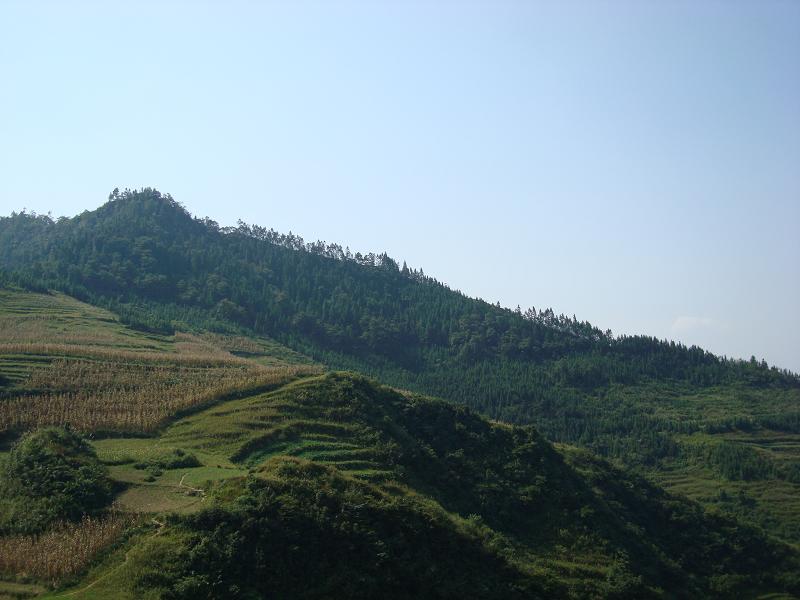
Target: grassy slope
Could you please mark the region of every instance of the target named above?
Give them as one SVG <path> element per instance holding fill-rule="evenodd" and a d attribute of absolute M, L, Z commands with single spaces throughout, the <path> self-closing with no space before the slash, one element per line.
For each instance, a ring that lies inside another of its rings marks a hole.
<path fill-rule="evenodd" d="M 636 385 L 614 386 L 600 394 L 583 397 L 575 405 L 572 420 L 590 425 L 591 431 L 584 438 L 578 431 L 568 442 L 582 445 L 601 455 L 613 457 L 628 467 L 634 467 L 658 484 L 675 493 L 685 495 L 711 508 L 726 511 L 753 522 L 794 545 L 800 544 L 800 478 L 791 479 L 787 474 L 800 469 L 800 432 L 795 428 L 773 424 L 777 417 L 797 412 L 800 407 L 800 389 L 755 388 L 744 385 L 717 386 L 698 390 L 675 382 L 650 382 Z M 765 472 L 742 475 L 721 469 L 708 455 L 708 450 L 727 443 L 754 452 Z M 657 433 L 666 448 L 663 456 L 653 456 L 647 437 Z M 536 425 L 546 435 L 552 423 L 544 415 Z M 604 424 L 594 418 L 601 415 L 619 431 L 604 430 Z"/>
<path fill-rule="evenodd" d="M 568 448 L 557 454 L 531 430 L 492 424 L 450 404 L 399 394 L 352 376 L 309 377 L 284 385 L 305 372 L 297 369 L 272 385 L 274 392 L 241 391 L 235 399 L 211 398 L 212 407 L 189 414 L 148 434 L 94 440 L 95 449 L 125 489 L 119 497 L 123 507 L 139 512 L 191 514 L 213 505 L 226 506 L 246 475 L 276 482 L 290 499 L 297 495 L 297 478 L 337 483 L 366 498 L 379 497 L 395 511 L 394 497 L 411 504 L 413 514 L 431 514 L 437 532 L 453 534 L 476 553 L 488 552 L 537 590 L 551 585 L 550 593 L 594 593 L 635 585 L 637 575 L 651 592 L 663 584 L 664 573 L 672 573 L 684 590 L 699 590 L 709 574 L 690 573 L 678 567 L 675 546 L 636 519 L 656 520 L 667 501 L 641 481 L 629 478 Z M 241 368 L 241 361 L 274 368 L 309 364 L 307 359 L 269 340 L 212 335 L 165 336 L 142 333 L 121 326 L 112 314 L 59 294 L 45 295 L 0 289 L 0 371 L 5 399 L 42 392 L 29 386 L 36 374 L 64 366 L 56 361 L 96 361 L 113 368 L 147 361 L 146 354 L 161 362 L 189 362 L 197 370 Z M 97 581 L 91 588 L 70 597 L 122 598 L 143 567 L 140 548 L 162 541 L 180 545 L 183 524 L 164 529 L 147 525 L 122 548 L 99 564 L 76 589 Z M 197 457 L 200 466 L 157 470 L 137 468 L 172 456 L 176 449 Z M 645 493 L 621 500 L 615 481 Z M 309 464 L 325 465 L 334 471 L 308 472 Z M 772 445 L 792 449 L 791 440 Z"/>
<path fill-rule="evenodd" d="M 710 507 L 729 512 L 755 523 L 792 544 L 800 544 L 800 443 L 800 431 L 769 424 L 778 416 L 796 412 L 800 407 L 800 389 L 760 389 L 741 385 L 719 386 L 698 391 L 676 384 L 671 386 L 654 382 L 646 385 L 611 388 L 600 400 L 611 413 L 615 407 L 634 407 L 648 423 L 647 429 L 661 432 L 675 446 L 668 456 L 654 460 L 645 454 L 637 456 L 635 447 L 628 451 L 623 463 L 638 465 L 649 478 L 672 492 L 684 495 Z M 725 469 L 715 462 L 709 451 L 723 444 L 735 446 L 737 450 L 752 454 L 763 472 L 737 473 L 735 469 Z M 607 448 L 593 448 L 601 454 L 614 454 Z M 634 435 L 641 423 L 631 426 Z"/>
<path fill-rule="evenodd" d="M 5 379 L 6 389 L 16 386 L 22 387 L 33 371 L 48 365 L 55 354 L 56 348 L 51 348 L 49 354 L 44 347 L 47 343 L 74 346 L 81 346 L 87 349 L 98 348 L 109 350 L 132 351 L 153 353 L 171 351 L 171 345 L 164 336 L 148 335 L 132 331 L 120 324 L 111 313 L 58 293 L 50 295 L 30 293 L 7 289 L 0 289 L 0 374 Z M 27 352 L 19 345 L 31 345 Z"/>
<path fill-rule="evenodd" d="M 259 364 L 270 365 L 310 365 L 313 361 L 267 338 L 242 338 L 217 334 L 202 334 L 197 336 L 163 335 L 134 330 L 120 323 L 117 317 L 109 312 L 57 292 L 44 294 L 0 287 L 0 373 L 6 380 L 6 389 L 24 389 L 25 381 L 35 369 L 48 364 L 55 356 L 88 357 L 114 353 L 135 353 L 134 358 L 149 355 L 179 359 L 181 355 L 212 354 L 216 359 L 220 353 L 246 357 Z"/>
<path fill-rule="evenodd" d="M 503 392 L 503 383 L 486 385 L 483 380 L 492 371 L 479 364 L 465 373 L 447 374 L 447 368 L 419 375 L 382 362 L 371 363 L 330 352 L 325 357 L 334 368 L 356 370 L 395 386 L 424 392 L 469 404 L 465 390 L 484 388 L 485 404 L 476 409 L 509 422 L 532 424 L 550 440 L 582 447 L 646 475 L 651 481 L 714 508 L 729 512 L 757 525 L 788 542 L 800 546 L 800 442 L 800 387 L 743 382 L 703 386 L 666 378 L 585 389 L 563 385 L 552 396 L 537 397 L 537 383 L 527 386 L 530 397 Z M 715 446 L 724 443 L 757 452 L 765 467 L 762 473 L 752 473 L 743 477 L 723 472 L 698 450 L 698 445 Z M 524 381 L 533 375 L 524 369 L 510 371 L 507 379 Z"/>
<path fill-rule="evenodd" d="M 119 438 L 94 442 L 101 458 L 114 465 L 114 476 L 132 485 L 121 498 L 131 510 L 159 512 L 171 509 L 186 513 L 214 507 L 229 509 L 233 499 L 242 494 L 244 475 L 267 480 L 291 502 L 298 502 L 297 486 L 307 485 L 314 489 L 340 488 L 352 505 L 374 505 L 393 512 L 402 508 L 432 518 L 436 531 L 455 535 L 466 548 L 487 553 L 528 586 L 530 597 L 605 594 L 618 584 L 632 594 L 657 594 L 659 587 L 685 594 L 707 594 L 708 576 L 698 555 L 709 537 L 734 534 L 719 524 L 711 524 L 690 505 L 674 500 L 569 446 L 557 453 L 531 430 L 490 423 L 465 410 L 440 401 L 404 395 L 352 375 L 332 374 L 302 379 L 271 392 L 227 402 L 174 422 L 155 439 Z M 149 568 L 145 555 L 181 551 L 188 526 L 177 521 L 164 530 L 147 530 L 75 589 L 79 590 L 99 578 L 98 583 L 77 598 L 101 598 L 135 584 Z M 143 483 L 134 462 L 160 457 L 177 448 L 196 455 L 204 464 L 196 468 L 167 470 L 152 483 Z M 684 538 L 668 530 L 683 518 L 692 523 Z M 678 519 L 670 526 L 659 522 Z M 132 557 L 120 567 L 124 555 Z"/>
<path fill-rule="evenodd" d="M 800 537 L 800 483 L 772 477 L 758 478 L 752 480 L 730 479 L 721 474 L 717 468 L 700 457 L 694 459 L 665 461 L 656 469 L 649 470 L 647 476 L 670 491 L 693 499 L 710 508 L 714 508 L 734 514 L 742 519 L 754 522 L 774 534 L 796 545 Z M 678 437 L 678 443 L 685 448 L 708 447 L 723 441 L 754 449 L 766 462 L 776 464 L 789 463 L 796 465 L 800 464 L 800 435 L 768 431 L 734 432 L 711 435 L 697 434 Z"/>

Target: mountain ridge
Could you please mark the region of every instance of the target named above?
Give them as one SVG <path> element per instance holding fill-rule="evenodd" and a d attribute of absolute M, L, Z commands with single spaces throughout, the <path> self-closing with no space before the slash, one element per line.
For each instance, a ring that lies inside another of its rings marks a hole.
<path fill-rule="evenodd" d="M 181 244 L 187 244 L 187 236 L 210 234 L 264 242 L 274 248 L 294 251 L 364 267 L 373 267 L 375 273 L 388 272 L 440 288 L 468 303 L 476 303 L 486 310 L 515 317 L 581 339 L 605 344 L 627 340 L 642 340 L 686 352 L 697 353 L 702 360 L 706 358 L 739 365 L 747 361 L 716 356 L 698 347 L 669 342 L 646 336 L 613 336 L 609 330 L 603 331 L 587 322 L 555 314 L 552 309 L 517 311 L 500 307 L 478 298 L 471 298 L 416 270 L 401 267 L 387 254 L 351 254 L 340 245 L 321 242 L 305 243 L 299 236 L 279 234 L 273 230 L 240 222 L 237 227 L 220 227 L 210 219 L 193 217 L 180 203 L 156 190 L 146 188 L 139 191 L 112 192 L 108 202 L 95 211 L 86 211 L 73 218 L 59 218 L 56 222 L 44 215 L 18 213 L 2 218 L 4 238 L 3 264 L 7 268 L 18 270 L 22 261 L 29 260 L 40 267 L 45 265 L 39 255 L 47 255 L 52 260 L 60 244 L 67 243 L 70 235 L 78 239 L 74 243 L 84 243 L 92 228 L 102 227 L 112 234 L 124 233 L 116 243 L 133 236 L 137 239 L 181 236 Z M 161 300 L 172 298 L 191 304 L 203 300 L 184 290 L 182 294 L 170 283 L 159 289 L 167 275 L 178 275 L 190 265 L 180 261 L 177 253 L 166 254 L 162 252 L 157 258 L 166 260 L 159 262 L 152 256 L 153 248 L 145 248 L 140 252 L 134 252 L 138 268 L 155 270 L 154 281 L 115 280 L 115 276 L 125 275 L 123 271 L 101 273 L 107 278 L 89 279 L 73 272 L 67 274 L 66 280 L 73 284 L 83 282 L 85 292 L 96 289 L 103 293 L 121 294 L 133 282 L 136 290 Z M 65 283 L 51 270 L 38 268 L 36 275 L 53 277 L 56 283 Z M 799 376 L 785 369 L 771 368 L 796 381 Z M 75 224 L 66 236 L 58 236 L 66 224 Z M 214 301 L 231 301 L 219 293 L 209 298 Z M 49 237 L 55 238 L 44 244 L 31 243 L 31 238 L 43 241 Z M 241 307 L 229 307 L 229 316 L 237 318 L 236 310 Z M 431 343 L 442 341 L 435 335 L 431 335 Z M 248 263 L 248 254 L 245 250 L 242 263 Z M 252 320 L 248 324 L 258 329 L 258 323 Z M 191 268 L 209 268 L 206 263 Z M 767 364 L 761 360 L 757 365 L 763 368 Z M 129 228 L 133 222 L 137 225 L 133 232 Z M 43 238 L 42 229 L 50 229 Z M 137 223 L 136 219 L 141 217 L 145 220 Z"/>

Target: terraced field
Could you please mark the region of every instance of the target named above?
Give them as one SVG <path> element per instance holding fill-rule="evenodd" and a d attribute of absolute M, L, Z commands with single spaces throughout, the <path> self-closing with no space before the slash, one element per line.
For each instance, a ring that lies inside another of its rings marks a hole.
<path fill-rule="evenodd" d="M 40 294 L 0 289 L 0 433 L 40 426 L 69 424 L 84 432 L 145 432 L 157 430 L 174 414 L 212 403 L 220 399 L 275 387 L 299 375 L 319 371 L 308 359 L 264 338 L 239 338 L 229 335 L 180 333 L 170 336 L 135 331 L 122 325 L 112 314 L 60 294 Z M 247 348 L 246 357 L 235 354 L 239 348 Z"/>
<path fill-rule="evenodd" d="M 365 424 L 331 419 L 330 400 L 313 394 L 321 380 L 321 376 L 305 378 L 270 392 L 229 401 L 176 421 L 156 437 L 112 438 L 93 441 L 98 456 L 110 466 L 112 477 L 130 487 L 120 496 L 120 502 L 130 510 L 153 512 L 168 510 L 185 511 L 202 507 L 202 494 L 196 490 L 213 481 L 245 475 L 276 455 L 293 456 L 329 465 L 365 481 L 382 482 L 393 474 L 383 466 L 381 454 L 372 446 L 374 435 Z M 198 459 L 198 466 L 164 469 L 155 478 L 143 465 L 160 462 L 177 451 Z"/>
<path fill-rule="evenodd" d="M 306 358 L 266 338 L 248 338 L 203 332 L 162 335 L 127 328 L 111 313 L 59 293 L 45 294 L 0 288 L 0 456 L 22 432 L 39 426 L 68 424 L 93 437 L 100 457 L 109 465 L 111 475 L 121 489 L 117 506 L 133 513 L 188 512 L 203 506 L 204 491 L 198 486 L 248 472 L 217 452 L 197 452 L 203 461 L 172 460 L 164 469 L 152 465 L 172 447 L 160 441 L 163 426 L 179 412 L 198 410 L 233 397 L 247 396 L 320 371 Z M 0 581 L 0 598 L 21 598 L 39 596 L 46 588 L 23 581 Z M 191 465 L 176 471 L 177 464 Z M 117 437 L 126 433 L 135 437 Z"/>
<path fill-rule="evenodd" d="M 742 476 L 735 473 L 723 474 L 714 462 L 706 459 L 699 451 L 688 465 L 686 459 L 667 462 L 660 468 L 649 472 L 650 478 L 672 492 L 695 500 L 706 506 L 725 511 L 754 522 L 791 543 L 800 538 L 800 478 L 753 473 Z M 776 473 L 795 473 L 800 463 L 800 434 L 759 429 L 751 432 L 742 431 L 713 434 L 699 434 L 680 436 L 678 440 L 686 455 L 692 456 L 692 448 L 712 446 L 721 443 L 732 443 L 752 451 L 753 455 L 765 469 L 771 469 Z"/>
<path fill-rule="evenodd" d="M 135 332 L 121 325 L 112 314 L 102 309 L 83 303 L 62 294 L 36 294 L 0 288 L 0 377 L 6 378 L 6 387 L 20 386 L 37 370 L 48 367 L 56 356 L 70 355 L 74 352 L 88 356 L 101 352 L 165 353 L 173 351 L 172 345 L 164 337 Z"/>
<path fill-rule="evenodd" d="M 0 600 L 23 600 L 27 598 L 35 598 L 46 592 L 46 588 L 42 585 L 0 581 Z"/>

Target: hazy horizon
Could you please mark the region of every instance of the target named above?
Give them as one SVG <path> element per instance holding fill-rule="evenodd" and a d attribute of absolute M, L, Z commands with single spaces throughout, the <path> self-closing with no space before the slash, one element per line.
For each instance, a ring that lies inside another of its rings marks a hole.
<path fill-rule="evenodd" d="M 1 215 L 24 209 L 66 217 L 100 206 L 113 188 L 150 186 L 170 194 L 194 214 L 233 226 L 238 219 L 361 251 L 385 252 L 466 294 L 510 307 L 549 307 L 619 334 L 642 334 L 694 344 L 728 357 L 765 359 L 771 364 L 800 372 L 800 4 L 788 2 L 740 3 L 406 3 L 144 3 L 133 6 L 6 2 L 0 9 L 0 65 L 3 75 L 0 201 Z"/>

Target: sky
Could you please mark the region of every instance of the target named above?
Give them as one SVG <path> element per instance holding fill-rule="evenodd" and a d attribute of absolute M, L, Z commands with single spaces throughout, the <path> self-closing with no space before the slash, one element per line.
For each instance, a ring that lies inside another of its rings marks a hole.
<path fill-rule="evenodd" d="M 443 1 L 431 2 L 53 2 L 0 0 L 0 216 L 22 209 L 68 217 L 103 204 L 112 188 L 154 187 L 183 203 L 194 214 L 226 225 L 244 221 L 348 246 L 355 252 L 384 251 L 467 294 L 511 307 L 548 307 L 620 334 L 640 333 L 700 345 L 720 355 L 759 359 L 800 372 L 800 1 L 576 2 Z"/>

